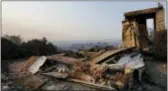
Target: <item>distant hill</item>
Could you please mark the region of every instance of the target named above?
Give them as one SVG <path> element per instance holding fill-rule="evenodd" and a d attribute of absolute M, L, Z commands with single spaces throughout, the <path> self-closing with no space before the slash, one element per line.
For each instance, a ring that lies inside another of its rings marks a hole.
<path fill-rule="evenodd" d="M 57 45 L 57 47 L 63 50 L 64 50 L 78 51 L 80 49 L 89 49 L 95 46 L 98 46 L 103 47 L 108 45 L 112 46 L 110 45 L 117 46 L 122 42 L 120 40 L 116 40 L 110 41 L 112 40 L 102 41 L 83 41 L 79 40 L 77 41 L 57 41 L 51 42 L 55 45 Z"/>

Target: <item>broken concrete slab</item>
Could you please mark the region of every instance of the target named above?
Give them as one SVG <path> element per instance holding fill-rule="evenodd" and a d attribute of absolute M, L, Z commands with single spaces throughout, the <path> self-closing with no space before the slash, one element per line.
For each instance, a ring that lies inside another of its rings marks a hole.
<path fill-rule="evenodd" d="M 48 57 L 42 56 L 38 58 L 37 58 L 35 62 L 28 68 L 28 71 L 32 73 L 33 74 L 37 73 L 39 69 L 45 62 L 47 58 Z"/>
<path fill-rule="evenodd" d="M 28 68 L 35 62 L 38 57 L 39 56 L 32 56 L 22 65 L 21 70 L 21 72 L 26 73 L 28 73 Z"/>

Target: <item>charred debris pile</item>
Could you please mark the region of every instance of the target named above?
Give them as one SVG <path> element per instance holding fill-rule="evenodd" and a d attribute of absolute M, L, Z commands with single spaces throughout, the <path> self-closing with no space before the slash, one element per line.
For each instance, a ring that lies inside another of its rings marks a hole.
<path fill-rule="evenodd" d="M 127 87 L 132 88 L 136 81 L 133 80 L 135 80 L 140 81 L 140 77 L 141 76 L 144 65 L 143 59 L 142 55 L 133 48 L 129 48 L 121 48 L 113 50 L 109 50 L 105 51 L 101 50 L 100 52 L 95 52 L 95 56 L 88 60 L 75 59 L 75 58 L 64 56 L 64 54 L 61 54 L 49 56 L 33 56 L 28 59 L 28 60 L 21 62 L 10 64 L 9 66 L 11 77 L 14 81 L 14 84 L 22 85 L 26 89 L 32 90 L 37 89 L 42 89 L 41 87 L 46 83 L 49 82 L 41 78 L 42 77 L 51 77 L 52 79 L 56 79 L 70 81 L 83 84 L 88 86 L 91 87 L 104 90 L 111 90 L 115 91 L 119 89 L 121 89 L 127 86 Z M 136 70 L 138 71 L 140 75 L 139 77 L 138 75 L 135 79 L 133 77 L 135 69 Z"/>

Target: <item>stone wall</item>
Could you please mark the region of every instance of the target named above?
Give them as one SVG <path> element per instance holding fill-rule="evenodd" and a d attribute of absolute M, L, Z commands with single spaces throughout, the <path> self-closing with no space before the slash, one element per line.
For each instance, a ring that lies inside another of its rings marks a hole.
<path fill-rule="evenodd" d="M 164 9 L 161 7 L 159 8 L 158 9 L 155 16 L 155 20 L 156 24 L 155 22 L 156 26 L 156 31 L 164 31 L 165 29 L 165 20 L 164 22 L 165 18 L 164 13 Z"/>
<path fill-rule="evenodd" d="M 122 35 L 123 43 L 124 47 L 134 47 L 135 45 L 135 36 L 133 28 L 134 28 L 132 22 L 130 21 L 123 21 L 122 25 L 123 27 Z"/>
<path fill-rule="evenodd" d="M 165 23 L 164 19 L 165 21 L 164 11 L 163 7 L 161 7 L 157 10 L 155 18 L 156 29 L 154 39 L 153 41 L 154 45 L 153 43 L 154 48 L 153 46 L 154 50 L 154 53 L 156 57 L 165 58 L 167 57 L 167 30 L 165 28 Z"/>
<path fill-rule="evenodd" d="M 148 49 L 149 45 L 151 42 L 151 40 L 149 40 L 147 29 L 146 19 L 153 18 L 154 20 L 154 31 L 155 31 L 152 48 L 153 48 L 155 56 L 166 57 L 167 55 L 167 32 L 165 28 L 165 23 L 164 8 L 160 6 L 159 7 L 148 9 L 141 10 L 129 12 L 125 13 L 125 21 L 121 24 L 123 24 L 122 38 L 123 36 L 123 45 L 126 47 L 131 47 L 136 46 L 136 48 L 142 50 L 146 48 Z"/>

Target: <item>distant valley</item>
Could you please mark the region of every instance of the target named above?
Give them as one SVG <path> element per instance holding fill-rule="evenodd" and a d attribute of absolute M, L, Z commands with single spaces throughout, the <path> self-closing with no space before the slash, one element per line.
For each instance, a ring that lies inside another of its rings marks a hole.
<path fill-rule="evenodd" d="M 105 46 L 109 46 L 113 45 L 114 46 L 119 46 L 117 45 L 121 44 L 121 40 L 113 40 L 99 41 L 93 41 L 89 40 L 91 41 L 78 40 L 74 41 L 76 40 L 73 41 L 69 40 L 71 41 L 66 40 L 68 41 L 53 41 L 52 43 L 58 47 L 59 49 L 66 50 L 76 51 L 80 49 L 87 49 L 91 48 L 95 46 L 99 46 L 104 47 Z"/>

